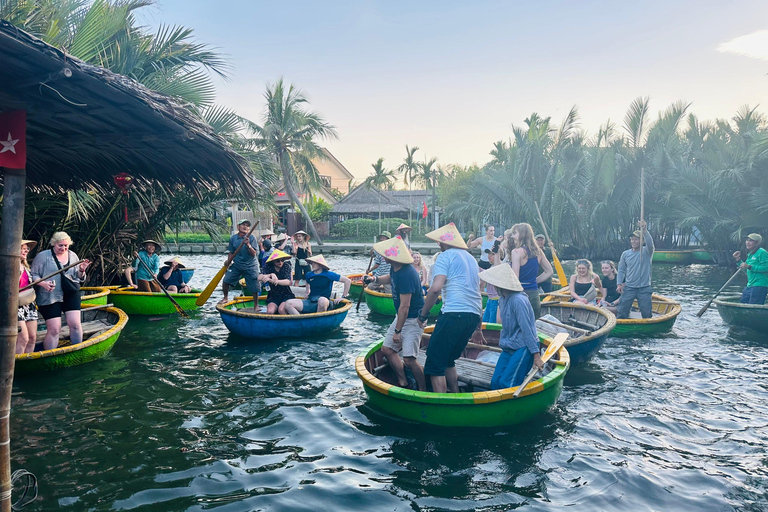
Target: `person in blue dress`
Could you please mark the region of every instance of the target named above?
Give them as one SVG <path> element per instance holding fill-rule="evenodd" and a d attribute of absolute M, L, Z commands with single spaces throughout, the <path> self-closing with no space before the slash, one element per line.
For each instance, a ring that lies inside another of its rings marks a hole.
<path fill-rule="evenodd" d="M 321 253 L 306 259 L 312 270 L 305 275 L 306 285 L 306 299 L 293 299 L 286 301 L 284 307 L 286 314 L 297 315 L 301 313 L 318 313 L 327 311 L 333 303 L 337 303 L 342 299 L 347 299 L 351 282 L 349 278 L 330 271 L 330 267 Z M 341 281 L 344 285 L 344 290 L 341 299 L 331 300 L 333 282 Z"/>

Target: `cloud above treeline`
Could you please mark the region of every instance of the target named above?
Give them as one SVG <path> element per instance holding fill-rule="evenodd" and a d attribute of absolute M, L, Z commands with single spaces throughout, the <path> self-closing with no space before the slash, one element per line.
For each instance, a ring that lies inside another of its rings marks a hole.
<path fill-rule="evenodd" d="M 727 42 L 720 44 L 716 50 L 722 53 L 732 53 L 762 60 L 768 60 L 768 30 L 761 30 L 746 35 L 737 37 Z"/>

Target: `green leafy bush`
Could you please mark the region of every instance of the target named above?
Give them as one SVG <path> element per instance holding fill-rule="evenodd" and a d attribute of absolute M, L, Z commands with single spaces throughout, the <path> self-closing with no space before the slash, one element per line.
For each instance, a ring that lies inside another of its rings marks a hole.
<path fill-rule="evenodd" d="M 306 206 L 310 217 L 313 222 L 327 221 L 330 215 L 333 205 L 320 198 L 314 198 L 312 202 L 308 203 Z"/>

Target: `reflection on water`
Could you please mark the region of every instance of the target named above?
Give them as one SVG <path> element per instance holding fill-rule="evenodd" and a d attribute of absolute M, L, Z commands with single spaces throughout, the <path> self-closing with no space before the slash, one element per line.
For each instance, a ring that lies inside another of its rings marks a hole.
<path fill-rule="evenodd" d="M 187 321 L 172 315 L 156 322 L 133 317 L 109 356 L 87 365 L 17 380 L 14 389 L 12 427 L 13 469 L 24 467 L 39 476 L 42 496 L 27 511 L 138 511 L 365 510 L 508 510 L 522 506 L 527 509 L 726 510 L 767 510 L 768 472 L 766 462 L 768 387 L 768 344 L 764 335 L 723 325 L 714 307 L 701 320 L 693 315 L 730 275 L 729 270 L 701 265 L 653 266 L 656 289 L 684 304 L 673 333 L 663 338 L 609 339 L 594 361 L 570 371 L 558 406 L 535 422 L 501 430 L 439 428 L 399 421 L 368 407 L 352 361 L 363 348 L 382 335 L 389 320 L 370 315 L 365 305 L 351 310 L 341 330 L 321 338 L 253 342 L 229 335 L 214 308 L 218 293 Z M 203 286 L 221 266 L 221 257 L 197 256 L 187 258 L 197 269 L 193 284 Z M 360 272 L 368 258 L 334 256 L 328 261 L 344 273 Z"/>

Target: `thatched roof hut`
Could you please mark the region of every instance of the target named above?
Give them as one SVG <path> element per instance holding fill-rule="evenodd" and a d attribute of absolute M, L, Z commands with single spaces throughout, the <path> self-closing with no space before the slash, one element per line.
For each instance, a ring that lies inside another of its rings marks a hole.
<path fill-rule="evenodd" d="M 431 200 L 428 191 L 423 190 L 403 191 L 379 191 L 375 189 L 369 189 L 364 185 L 360 185 L 334 205 L 331 211 L 332 216 L 345 219 L 360 218 L 373 218 L 378 216 L 380 203 L 382 217 L 408 218 L 410 210 L 414 216 L 420 216 L 422 211 L 422 203 L 426 201 L 429 206 Z"/>

